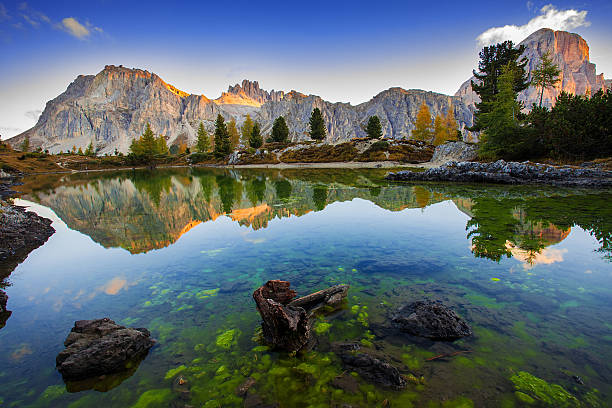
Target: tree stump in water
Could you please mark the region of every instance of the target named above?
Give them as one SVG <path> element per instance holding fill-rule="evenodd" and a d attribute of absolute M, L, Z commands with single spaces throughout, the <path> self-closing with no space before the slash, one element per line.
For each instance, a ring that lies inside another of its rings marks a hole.
<path fill-rule="evenodd" d="M 290 282 L 278 280 L 271 280 L 253 292 L 253 297 L 256 303 L 257 309 L 263 319 L 262 326 L 264 339 L 270 344 L 282 349 L 293 352 L 308 348 L 311 338 L 311 325 L 310 318 L 316 310 L 326 306 L 334 308 L 341 304 L 348 292 L 349 285 L 337 285 L 294 300 L 292 300 L 296 295 L 295 291 L 290 289 Z"/>

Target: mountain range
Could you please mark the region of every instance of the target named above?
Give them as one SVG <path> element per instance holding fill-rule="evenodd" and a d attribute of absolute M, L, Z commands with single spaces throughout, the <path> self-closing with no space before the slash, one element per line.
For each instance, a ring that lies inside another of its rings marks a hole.
<path fill-rule="evenodd" d="M 381 92 L 370 100 L 355 106 L 348 103 L 331 103 L 315 95 L 306 95 L 297 91 L 267 91 L 260 88 L 258 82 L 246 80 L 229 88 L 217 99 L 210 99 L 203 95 L 189 94 L 167 83 L 155 74 L 144 70 L 108 65 L 96 75 L 79 75 L 68 87 L 66 91 L 48 103 L 34 127 L 8 140 L 16 148 L 27 137 L 34 148 L 40 147 L 53 153 L 70 150 L 74 147 L 85 149 L 92 141 L 98 154 L 128 151 L 132 140 L 140 135 L 148 122 L 155 133 L 165 135 L 168 145 L 183 143 L 195 144 L 197 127 L 202 123 L 210 134 L 214 131 L 214 121 L 219 113 L 227 120 L 234 119 L 240 127 L 247 114 L 260 123 L 264 135 L 269 134 L 275 119 L 282 115 L 286 119 L 292 141 L 309 140 L 308 121 L 312 111 L 316 106 L 321 110 L 327 126 L 327 143 L 335 144 L 366 135 L 365 126 L 370 116 L 379 115 L 385 137 L 398 139 L 409 138 L 414 127 L 417 113 L 422 103 L 427 104 L 432 115 L 445 114 L 451 107 L 465 140 L 474 140 L 474 136 L 465 128 L 472 125 L 477 96 L 471 89 L 470 80 L 466 81 L 454 96 L 414 89 L 410 90 L 395 87 Z M 589 61 L 589 49 L 586 41 L 576 34 L 542 28 L 520 43 L 526 46 L 524 55 L 529 59 L 528 68 L 529 73 L 536 67 L 545 52 L 549 52 L 562 72 L 558 88 L 545 91 L 545 103 L 549 106 L 561 90 L 579 94 L 592 93 L 610 86 L 610 82 L 596 73 L 595 65 Z M 538 100 L 539 91 L 531 87 L 518 96 L 528 106 Z"/>

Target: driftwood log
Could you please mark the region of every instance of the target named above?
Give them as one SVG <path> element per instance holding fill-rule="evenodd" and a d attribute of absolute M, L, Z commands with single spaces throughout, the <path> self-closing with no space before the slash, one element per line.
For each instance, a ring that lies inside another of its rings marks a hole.
<path fill-rule="evenodd" d="M 278 280 L 271 280 L 253 292 L 253 297 L 256 303 L 257 309 L 263 319 L 262 326 L 264 339 L 270 344 L 287 351 L 294 352 L 309 348 L 311 344 L 311 327 L 312 323 L 310 319 L 316 311 L 324 307 L 337 308 L 348 293 L 349 285 L 337 285 L 294 300 L 296 292 L 290 288 L 290 282 Z"/>

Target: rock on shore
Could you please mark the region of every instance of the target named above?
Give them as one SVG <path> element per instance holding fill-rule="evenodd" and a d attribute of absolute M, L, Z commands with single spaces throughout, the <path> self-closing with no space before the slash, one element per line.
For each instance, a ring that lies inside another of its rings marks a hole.
<path fill-rule="evenodd" d="M 386 180 L 401 181 L 438 181 L 471 182 L 506 184 L 521 184 L 536 183 L 565 186 L 604 187 L 612 186 L 612 171 L 566 166 L 553 166 L 527 162 L 522 163 L 500 160 L 491 163 L 461 162 L 452 161 L 420 173 L 408 171 L 400 171 L 396 173 L 390 173 L 386 176 Z"/>
<path fill-rule="evenodd" d="M 2 202 L 0 200 L 0 279 L 9 275 L 19 263 L 26 259 L 29 253 L 33 250 L 44 244 L 47 240 L 56 230 L 51 226 L 52 221 L 42 217 L 21 207 Z"/>
<path fill-rule="evenodd" d="M 57 355 L 56 362 L 57 368 L 64 378 L 70 380 L 79 380 L 101 375 L 116 373 L 127 370 L 127 363 L 143 357 L 154 344 L 147 329 L 141 328 L 133 329 L 118 325 L 107 317 L 102 319 L 77 321 L 64 342 L 66 348 Z"/>

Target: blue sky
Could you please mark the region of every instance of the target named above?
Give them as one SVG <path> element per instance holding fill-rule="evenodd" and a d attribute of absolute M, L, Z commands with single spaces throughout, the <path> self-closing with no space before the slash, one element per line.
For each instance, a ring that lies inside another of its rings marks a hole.
<path fill-rule="evenodd" d="M 215 98 L 230 85 L 246 78 L 259 81 L 264 89 L 297 90 L 322 96 L 325 100 L 359 103 L 390 87 L 417 88 L 453 94 L 475 67 L 483 42 L 514 36 L 519 42 L 523 33 L 545 24 L 581 34 L 591 46 L 591 60 L 606 77 L 612 77 L 612 51 L 610 46 L 612 9 L 610 2 L 568 1 L 499 1 L 467 2 L 419 1 L 384 2 L 282 1 L 265 2 L 229 1 L 137 2 L 102 0 L 76 1 L 0 1 L 0 133 L 5 139 L 33 126 L 46 101 L 60 94 L 78 74 L 97 74 L 107 63 L 148 69 L 182 90 Z"/>

